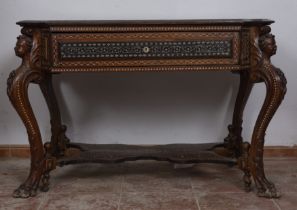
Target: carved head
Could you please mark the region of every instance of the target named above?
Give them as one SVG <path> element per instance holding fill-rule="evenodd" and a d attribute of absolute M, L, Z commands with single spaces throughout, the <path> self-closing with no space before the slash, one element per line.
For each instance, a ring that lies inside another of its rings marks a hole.
<path fill-rule="evenodd" d="M 21 35 L 17 37 L 17 41 L 16 45 L 14 49 L 15 50 L 15 54 L 20 57 L 22 57 L 28 53 L 30 53 L 32 46 L 32 40 L 28 37 L 24 35 Z"/>
<path fill-rule="evenodd" d="M 263 53 L 270 57 L 276 53 L 277 47 L 275 40 L 274 35 L 270 34 L 266 34 L 266 35 L 261 36 L 259 40 L 259 46 Z"/>

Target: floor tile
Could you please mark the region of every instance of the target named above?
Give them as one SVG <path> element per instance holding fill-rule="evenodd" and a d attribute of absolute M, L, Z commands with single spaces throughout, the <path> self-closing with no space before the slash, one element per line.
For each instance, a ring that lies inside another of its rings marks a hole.
<path fill-rule="evenodd" d="M 162 192 L 159 193 L 155 192 L 135 192 L 123 193 L 120 204 L 120 210 L 198 210 L 198 205 L 197 207 L 196 201 L 192 193 L 176 193 L 167 191 L 166 193 Z"/>
<path fill-rule="evenodd" d="M 281 198 L 273 200 L 277 203 L 277 205 L 283 210 L 296 210 L 297 208 L 297 193 L 283 193 Z"/>
<path fill-rule="evenodd" d="M 139 161 L 134 163 L 136 164 L 130 163 L 124 166 L 124 180 L 122 190 L 124 192 L 156 192 L 171 191 L 169 192 L 178 191 L 187 191 L 191 190 L 191 186 L 189 176 L 183 172 L 188 170 L 180 169 L 174 169 L 173 164 L 161 162 L 153 161 L 145 161 L 143 162 Z"/>
<path fill-rule="evenodd" d="M 282 193 L 291 192 L 296 192 L 297 194 L 297 162 L 293 159 L 281 159 L 277 160 L 273 160 L 264 162 L 266 163 L 265 168 L 267 179 L 273 182 L 278 190 Z"/>
<path fill-rule="evenodd" d="M 38 210 L 40 206 L 44 200 L 44 194 L 39 194 L 35 197 L 26 199 L 18 198 L 14 198 L 10 195 L 13 195 L 10 193 L 9 195 L 1 196 L 0 197 L 0 209 L 3 210 Z"/>
<path fill-rule="evenodd" d="M 0 196 L 7 196 L 12 195 L 13 191 L 21 184 L 24 182 L 28 175 L 28 171 L 22 170 L 17 170 L 13 169 L 11 170 L 1 171 L 0 174 Z"/>
<path fill-rule="evenodd" d="M 129 176 L 125 176 L 123 184 L 123 192 L 157 192 L 172 191 L 170 192 L 177 191 L 187 191 L 191 190 L 190 178 L 178 177 L 174 177 L 173 174 L 169 173 L 163 173 L 161 174 L 157 173 L 155 174 L 142 175 L 134 174 L 130 174 Z"/>
<path fill-rule="evenodd" d="M 238 192 L 242 193 L 244 190 L 244 184 L 242 179 L 243 173 L 237 167 L 219 166 L 212 164 L 202 164 L 204 165 L 199 165 L 195 167 L 192 171 L 191 175 L 191 181 L 194 191 L 199 193 L 200 192 Z"/>
<path fill-rule="evenodd" d="M 201 193 L 196 195 L 199 202 L 199 205 L 201 210 L 279 210 L 272 200 L 270 199 L 261 198 L 257 197 L 254 193 Z"/>
<path fill-rule="evenodd" d="M 40 210 L 88 210 L 92 209 L 97 210 L 116 210 L 118 209 L 119 199 L 120 198 L 118 194 L 110 193 L 99 193 L 101 192 L 95 193 L 81 193 L 73 191 L 73 192 L 65 194 L 51 194 L 45 202 L 40 206 Z"/>
<path fill-rule="evenodd" d="M 30 162 L 29 159 L 15 158 L 0 158 L 0 172 L 3 173 L 8 172 L 18 174 L 22 171 L 28 173 L 29 173 L 30 166 Z"/>
<path fill-rule="evenodd" d="M 72 209 L 96 209 L 151 210 L 185 210 L 198 209 L 197 202 L 201 208 L 198 210 L 210 210 L 214 209 L 225 210 L 258 210 L 275 210 L 295 210 L 297 205 L 297 159 L 273 158 L 265 159 L 265 168 L 268 179 L 274 182 L 282 194 L 282 198 L 271 200 L 257 197 L 253 183 L 253 191 L 249 193 L 244 193 L 242 178 L 243 172 L 236 167 L 229 167 L 224 165 L 210 164 L 197 164 L 192 167 L 175 169 L 173 164 L 167 162 L 147 161 L 134 161 L 117 164 L 89 164 L 65 166 L 51 172 L 50 189 L 47 193 L 38 192 L 37 197 L 26 199 L 16 199 L 11 197 L 12 193 L 26 178 L 29 172 L 30 161 L 26 159 L 8 158 L 0 158 L 0 209 L 8 210 L 19 209 L 23 210 Z"/>
<path fill-rule="evenodd" d="M 123 180 L 122 169 L 118 166 L 101 165 L 91 164 L 87 164 L 85 165 L 80 165 L 70 166 L 63 168 L 59 168 L 51 173 L 51 180 L 50 193 L 56 194 L 54 193 L 78 192 L 116 192 L 120 193 L 121 189 L 121 185 Z"/>

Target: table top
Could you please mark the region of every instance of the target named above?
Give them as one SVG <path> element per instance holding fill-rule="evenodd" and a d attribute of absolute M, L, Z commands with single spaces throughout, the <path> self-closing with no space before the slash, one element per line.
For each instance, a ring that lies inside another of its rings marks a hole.
<path fill-rule="evenodd" d="M 268 25 L 275 22 L 273 20 L 265 19 L 185 19 L 181 20 L 25 20 L 17 22 L 18 25 L 23 26 L 39 27 L 62 26 L 90 26 L 111 25 L 115 26 L 120 25 L 241 25 L 245 26 L 258 25 Z"/>

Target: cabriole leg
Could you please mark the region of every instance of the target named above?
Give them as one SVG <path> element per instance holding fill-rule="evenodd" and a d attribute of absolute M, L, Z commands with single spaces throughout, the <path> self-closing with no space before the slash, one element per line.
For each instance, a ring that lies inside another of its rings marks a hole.
<path fill-rule="evenodd" d="M 23 66 L 18 69 L 10 74 L 8 81 L 8 88 L 7 92 L 11 102 L 22 120 L 26 128 L 30 145 L 31 159 L 31 167 L 29 175 L 25 182 L 22 184 L 14 191 L 13 196 L 16 197 L 26 198 L 28 197 L 35 196 L 38 188 L 39 182 L 45 167 L 44 154 L 43 146 L 41 137 L 38 125 L 30 104 L 28 97 L 28 86 L 30 82 L 39 82 L 42 77 L 38 71 L 31 70 L 26 67 L 27 66 Z"/>
<path fill-rule="evenodd" d="M 22 31 L 23 35 L 19 36 L 17 39 L 15 50 L 16 55 L 22 58 L 22 63 L 19 68 L 11 72 L 7 81 L 7 94 L 12 104 L 19 115 L 25 126 L 28 134 L 28 138 L 30 146 L 31 160 L 31 166 L 29 175 L 25 182 L 18 187 L 13 193 L 14 198 L 15 197 L 25 198 L 35 196 L 38 188 L 41 177 L 45 169 L 45 154 L 43 149 L 43 145 L 38 125 L 28 98 L 28 87 L 30 83 L 39 83 L 44 79 L 44 75 L 39 66 L 40 35 L 39 31 L 34 31 L 28 28 L 23 28 Z"/>
<path fill-rule="evenodd" d="M 280 197 L 280 193 L 276 189 L 273 183 L 267 180 L 264 170 L 263 155 L 264 139 L 266 130 L 272 118 L 282 101 L 286 92 L 286 79 L 284 75 L 281 70 L 273 66 L 270 61 L 270 57 L 275 54 L 276 50 L 276 46 L 274 36 L 270 34 L 266 34 L 260 38 L 259 43 L 260 48 L 263 53 L 263 59 L 262 63 L 257 72 L 255 72 L 255 78 L 261 81 L 264 81 L 266 86 L 266 95 L 265 100 L 258 117 L 255 125 L 252 137 L 251 146 L 249 154 L 249 163 L 250 171 L 252 175 L 258 192 L 257 191 L 258 196 L 270 198 L 276 198 Z"/>
<path fill-rule="evenodd" d="M 269 123 L 280 104 L 286 92 L 286 81 L 284 76 L 280 70 L 275 68 L 270 65 L 265 65 L 263 70 L 265 73 L 261 75 L 262 78 L 265 82 L 267 91 L 265 100 L 259 115 L 257 119 L 252 138 L 250 153 L 250 164 L 251 173 L 254 179 L 258 192 L 258 196 L 266 197 L 271 198 L 276 198 L 281 196 L 277 191 L 273 183 L 269 182 L 266 178 L 264 171 L 263 154 L 265 133 Z"/>

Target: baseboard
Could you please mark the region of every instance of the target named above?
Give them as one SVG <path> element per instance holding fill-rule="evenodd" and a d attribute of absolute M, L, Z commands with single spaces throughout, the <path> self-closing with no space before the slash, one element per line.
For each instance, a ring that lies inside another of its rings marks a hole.
<path fill-rule="evenodd" d="M 286 146 L 268 146 L 264 147 L 264 156 L 267 157 L 297 157 L 297 146 L 290 147 Z"/>
<path fill-rule="evenodd" d="M 29 145 L 0 145 L 0 157 L 8 157 L 29 158 L 30 156 L 30 152 Z M 264 149 L 264 156 L 267 157 L 297 157 L 297 146 L 292 147 L 284 146 L 266 146 Z"/>
<path fill-rule="evenodd" d="M 0 145 L 0 157 L 13 157 L 26 158 L 30 157 L 30 150 L 29 145 Z"/>

